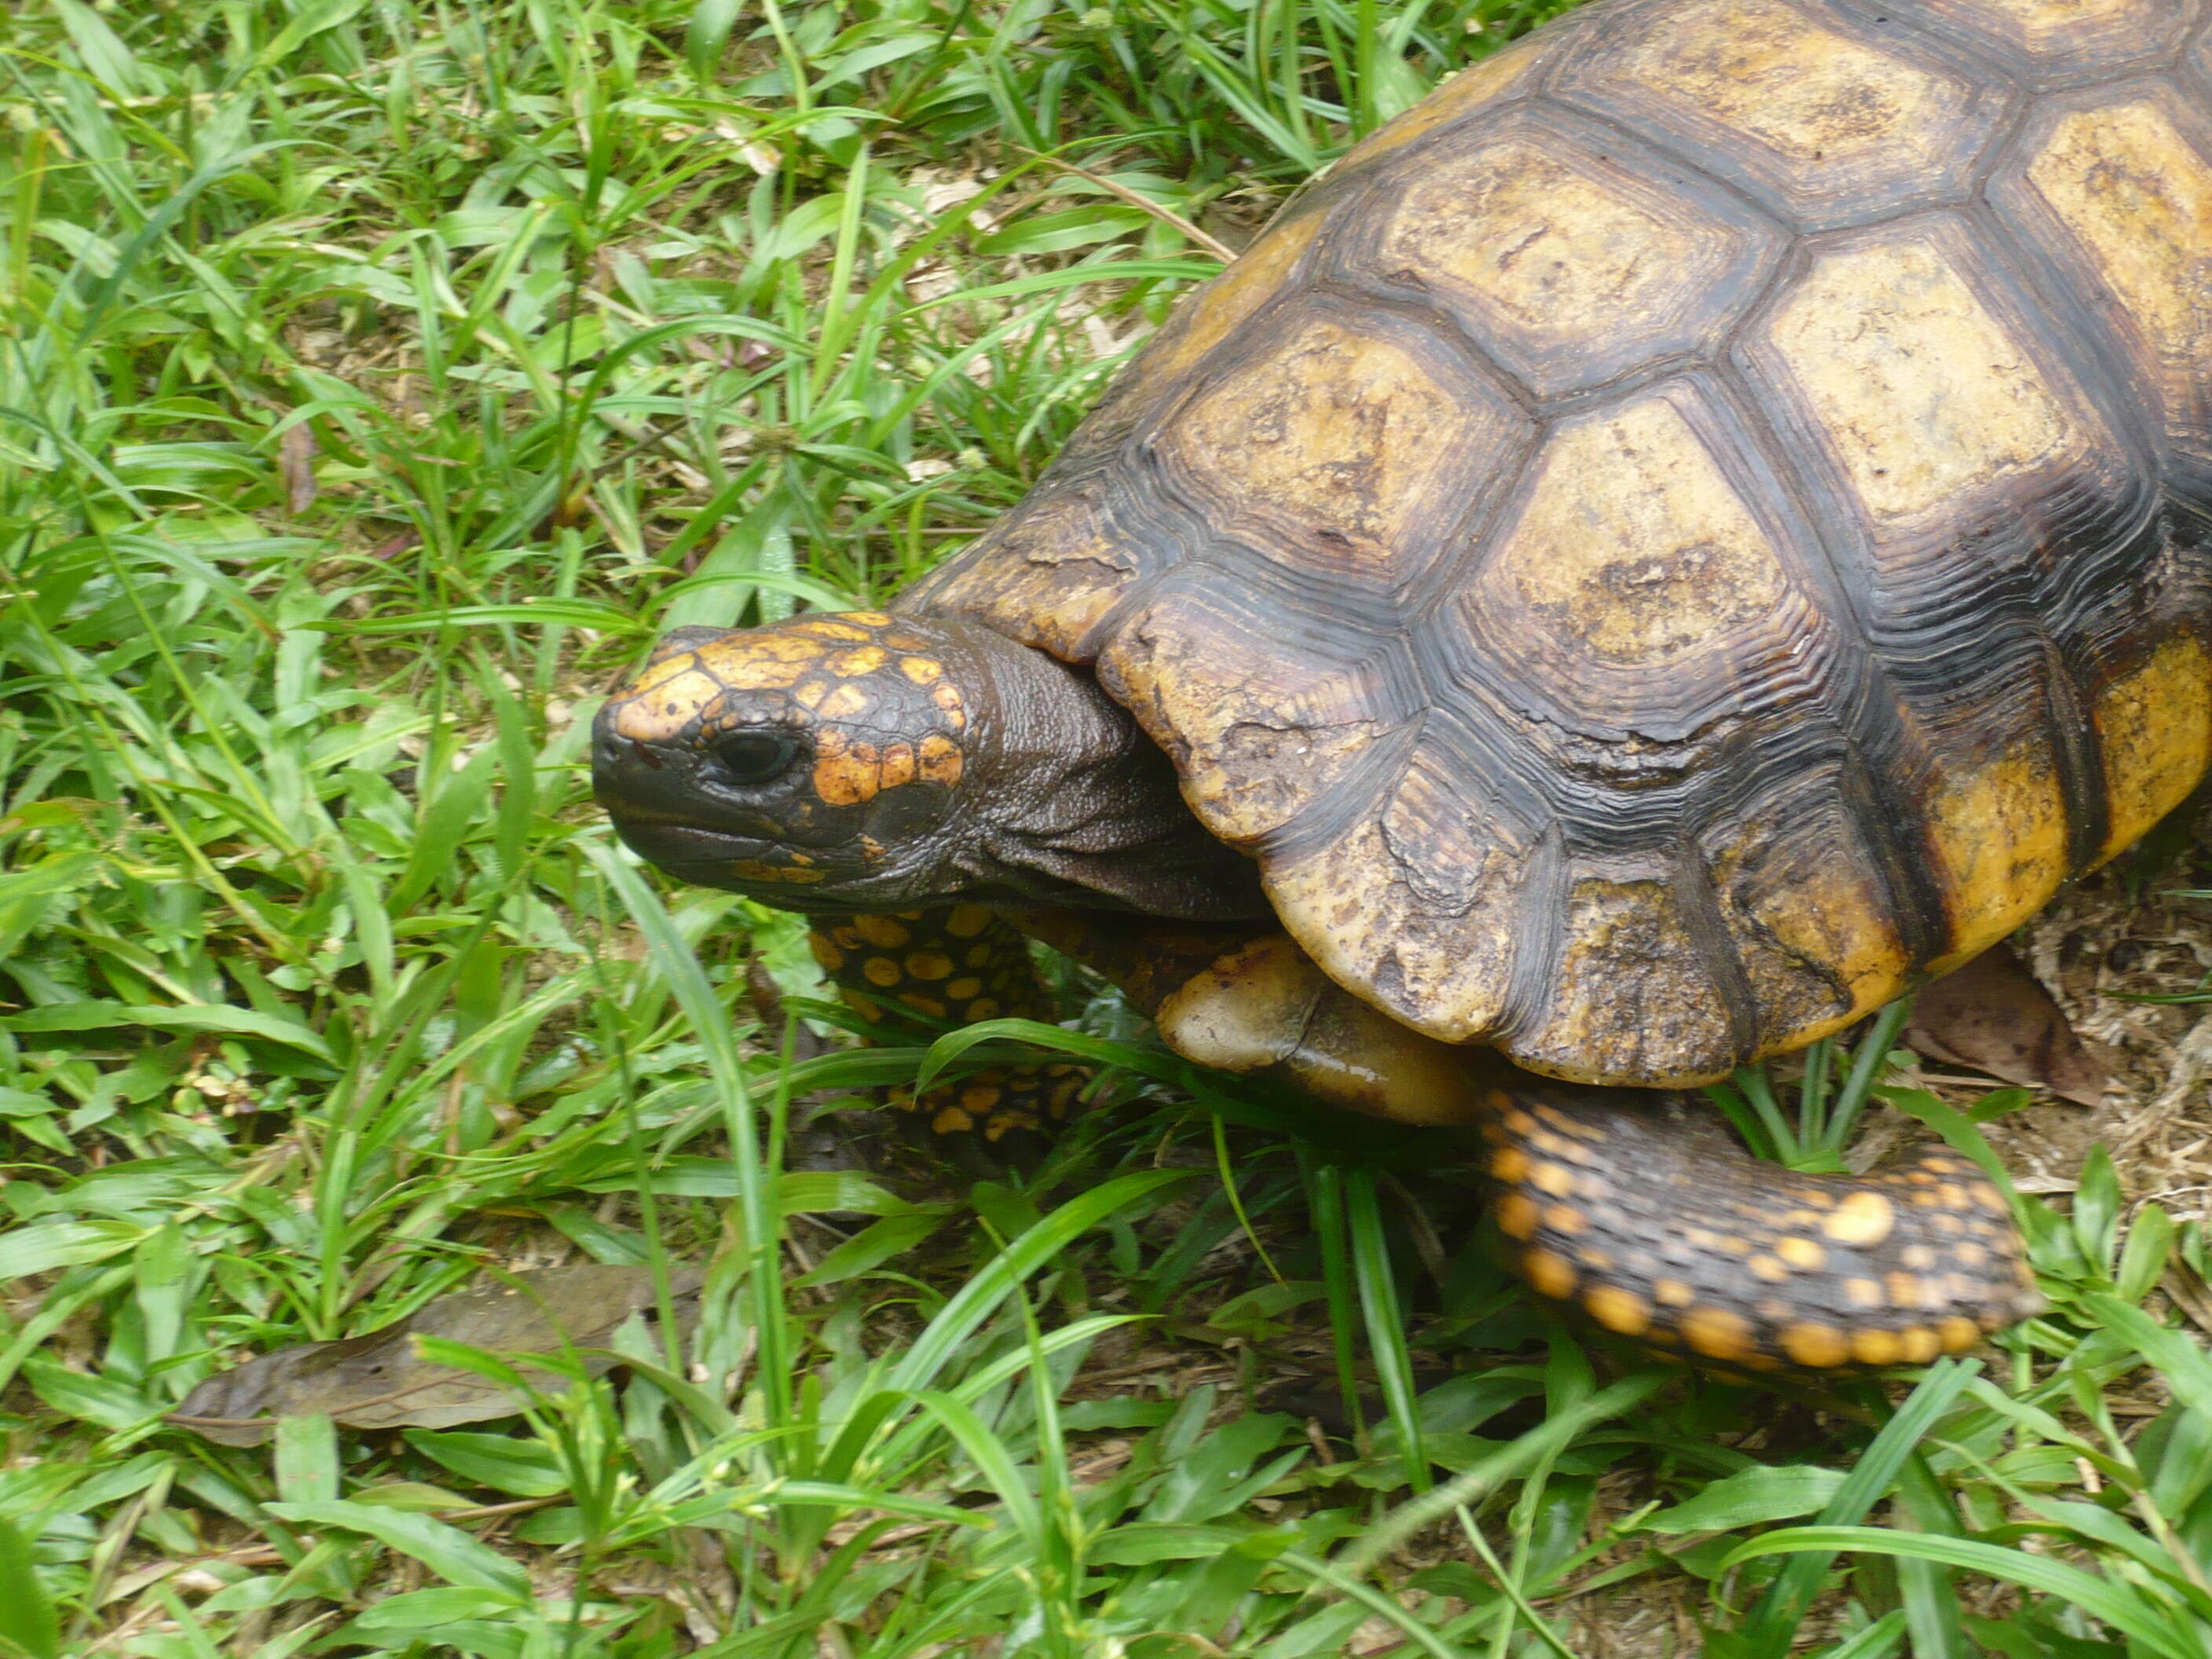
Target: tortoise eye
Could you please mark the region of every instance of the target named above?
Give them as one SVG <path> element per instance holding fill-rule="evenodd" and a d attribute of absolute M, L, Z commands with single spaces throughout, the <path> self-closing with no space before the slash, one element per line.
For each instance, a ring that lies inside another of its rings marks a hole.
<path fill-rule="evenodd" d="M 732 732 L 713 745 L 712 757 L 723 781 L 738 786 L 755 786 L 769 782 L 781 775 L 801 753 L 804 745 L 796 736 L 782 731 L 756 728 Z"/>

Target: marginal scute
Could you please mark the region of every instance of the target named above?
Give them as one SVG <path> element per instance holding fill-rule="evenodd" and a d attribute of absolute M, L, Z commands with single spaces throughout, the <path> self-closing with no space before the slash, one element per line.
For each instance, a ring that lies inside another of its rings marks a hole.
<path fill-rule="evenodd" d="M 1956 516 L 1965 496 L 2000 489 L 2012 479 L 2081 446 L 2082 436 L 2033 361 L 1975 293 L 1934 239 L 1913 234 L 1826 254 L 1789 295 L 1767 325 L 1772 349 L 1813 410 L 1832 452 L 1867 511 L 1879 525 L 1938 512 Z"/>
<path fill-rule="evenodd" d="M 1452 497 L 1504 459 L 1523 425 L 1499 393 L 1486 393 L 1460 376 L 1441 376 L 1416 354 L 1416 343 L 1321 314 L 1309 316 L 1265 343 L 1266 349 L 1221 374 L 1171 418 L 1154 442 L 1164 463 L 1205 502 L 1211 524 L 1285 564 L 1388 582 L 1402 576 L 1409 560 L 1427 550 Z"/>
<path fill-rule="evenodd" d="M 2208 447 L 2207 386 L 2212 383 L 2212 308 L 2205 300 L 2205 270 L 2212 257 L 2212 164 L 2157 100 L 2136 99 L 2068 112 L 2054 123 L 2025 170 L 2028 185 L 2078 246 L 2088 278 L 2116 300 L 2129 327 L 2129 345 L 2163 404 L 2168 427 L 2203 457 Z"/>
<path fill-rule="evenodd" d="M 1516 1064 L 1541 1074 L 1591 1083 L 1650 1082 L 1663 1086 L 1687 1086 L 1717 1080 L 1734 1068 L 1737 1052 L 1723 998 L 1695 945 L 1675 885 L 1663 876 L 1626 879 L 1591 874 L 1573 882 L 1562 921 L 1556 966 L 1547 979 L 1548 1000 L 1498 1043 Z"/>
<path fill-rule="evenodd" d="M 2067 819 L 2055 759 L 2044 738 L 2030 734 L 1995 756 L 1963 755 L 1939 764 L 1924 809 L 1926 832 L 1949 916 L 1948 947 L 1929 967 L 1937 974 L 1959 965 L 2016 929 L 2048 900 L 2069 873 Z"/>
<path fill-rule="evenodd" d="M 1640 131 L 1652 120 L 1693 146 L 1698 162 L 1779 200 L 1801 222 L 1816 226 L 1929 198 L 1961 182 L 2002 112 L 2002 100 L 1943 68 L 1912 63 L 1816 22 L 1811 8 L 1774 0 L 1692 0 L 1623 15 L 1611 28 L 1590 33 L 1600 44 L 1566 72 L 1564 89 Z"/>
<path fill-rule="evenodd" d="M 915 587 L 912 597 L 933 614 L 976 620 L 1067 660 L 1079 659 L 1086 637 L 1122 596 L 1125 586 L 1142 573 L 1139 547 L 1114 529 L 1086 487 L 1073 486 L 1057 491 L 1040 489 L 991 530 L 968 554 Z"/>
<path fill-rule="evenodd" d="M 2101 690 L 2093 708 L 2093 720 L 2105 772 L 2110 833 L 2100 857 L 2109 859 L 2131 844 L 2184 799 L 2212 763 L 2212 655 L 2197 634 L 2185 632 L 2161 643 L 2141 666 L 2115 678 Z"/>
<path fill-rule="evenodd" d="M 1171 584 L 1119 625 L 1097 661 L 1101 685 L 1132 710 L 1144 728 L 1176 762 L 1186 800 L 1212 833 L 1237 846 L 1253 845 L 1297 818 L 1384 730 L 1384 719 L 1373 687 L 1357 665 L 1334 665 L 1315 652 L 1286 650 L 1260 621 L 1219 594 Z"/>
<path fill-rule="evenodd" d="M 1734 939 L 1760 1019 L 1757 1046 L 1763 1052 L 1786 1051 L 1841 1029 L 1898 994 L 1914 965 L 1900 937 L 1892 905 L 1833 775 L 1800 779 L 1783 799 L 1765 800 L 1726 823 L 1708 857 L 1719 908 Z"/>
<path fill-rule="evenodd" d="M 1774 237 L 1737 211 L 1733 222 L 1679 181 L 1645 179 L 1605 152 L 1619 143 L 1521 121 L 1489 141 L 1450 155 L 1424 153 L 1404 168 L 1405 181 L 1370 258 L 1389 284 L 1432 295 L 1488 353 L 1544 398 L 1570 392 L 1670 352 L 1688 350 L 1717 338 L 1735 319 L 1729 295 L 1747 303 Z"/>
<path fill-rule="evenodd" d="M 1280 860 L 1268 873 L 1267 890 L 1293 936 L 1324 971 L 1415 1029 L 1449 1042 L 1468 1042 L 1492 1033 L 1504 1011 L 1521 923 L 1518 902 L 1528 854 L 1506 838 L 1501 823 L 1468 811 L 1449 830 L 1464 838 L 1453 897 L 1442 902 L 1429 881 L 1441 872 L 1409 870 L 1391 848 L 1386 822 L 1404 836 L 1419 810 L 1401 798 L 1425 793 L 1425 784 L 1409 781 L 1376 814 L 1363 814 L 1338 837 Z"/>

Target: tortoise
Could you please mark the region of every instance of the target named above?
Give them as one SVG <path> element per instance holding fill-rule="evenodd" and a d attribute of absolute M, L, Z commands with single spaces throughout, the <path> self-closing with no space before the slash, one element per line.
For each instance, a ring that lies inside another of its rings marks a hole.
<path fill-rule="evenodd" d="M 2123 851 L 2193 789 L 2212 760 L 2212 36 L 2202 0 L 1610 0 L 1559 20 L 1468 70 L 1358 147 L 1160 330 L 1017 507 L 885 611 L 812 615 L 748 630 L 678 629 L 596 720 L 596 792 L 632 848 L 674 873 L 814 917 L 820 959 L 854 997 L 956 1019 L 1043 1011 L 1021 939 L 1042 936 L 1119 979 L 1183 1054 L 1240 1070 L 1275 1066 L 1331 1100 L 1412 1121 L 1480 1124 L 1501 1194 L 1498 1219 L 1533 1288 L 1656 1349 L 1728 1367 L 1872 1367 L 1963 1348 L 2038 1305 L 2001 1199 L 1966 1163 L 1937 1149 L 1862 1178 L 1802 1176 L 1753 1163 L 1652 1102 L 1822 1038 L 2006 938 L 2069 879 Z M 968 1085 L 919 1103 L 939 1131 L 992 1138 L 1054 1116 L 1076 1079 L 1044 1072 Z"/>

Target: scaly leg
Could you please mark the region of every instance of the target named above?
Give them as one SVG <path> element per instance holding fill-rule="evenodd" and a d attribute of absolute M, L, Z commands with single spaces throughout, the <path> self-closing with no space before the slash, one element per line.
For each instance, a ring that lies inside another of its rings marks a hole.
<path fill-rule="evenodd" d="M 1000 1017 L 1051 1021 L 1056 1013 L 1034 969 L 1025 937 L 983 905 L 962 905 L 933 910 L 811 916 L 811 948 L 848 1006 L 872 1022 L 902 1009 L 933 1020 L 969 1024 Z M 916 1096 L 911 1087 L 890 1091 L 889 1102 L 935 1136 L 1001 1144 L 1010 1133 L 1049 1131 L 1066 1121 L 1085 1080 L 1085 1068 L 1069 1063 L 995 1069 L 935 1085 Z"/>

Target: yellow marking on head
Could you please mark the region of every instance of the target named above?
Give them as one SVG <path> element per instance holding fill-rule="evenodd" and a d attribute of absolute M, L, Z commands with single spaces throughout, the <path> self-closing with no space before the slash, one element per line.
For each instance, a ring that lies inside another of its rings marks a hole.
<path fill-rule="evenodd" d="M 1902 1272 L 1892 1272 L 1884 1276 L 1887 1300 L 1893 1307 L 1909 1309 L 1920 1305 L 1920 1281 L 1911 1273 Z"/>
<path fill-rule="evenodd" d="M 970 1130 L 975 1125 L 969 1114 L 956 1107 L 947 1107 L 938 1112 L 932 1120 L 931 1127 L 933 1133 L 943 1134 Z"/>
<path fill-rule="evenodd" d="M 695 653 L 700 667 L 728 689 L 744 690 L 787 689 L 806 675 L 829 649 L 822 641 L 776 630 L 732 635 L 705 644 Z"/>
<path fill-rule="evenodd" d="M 633 693 L 623 697 L 617 706 L 615 729 L 621 737 L 636 742 L 665 743 L 678 738 L 723 689 L 719 681 L 696 669 L 692 657 L 681 656 L 657 666 Z"/>
<path fill-rule="evenodd" d="M 826 872 L 788 865 L 775 865 L 756 860 L 738 860 L 732 862 L 729 867 L 732 873 L 741 880 L 764 884 L 810 884 L 823 880 Z"/>
<path fill-rule="evenodd" d="M 1035 1115 L 1024 1111 L 998 1113 L 988 1120 L 984 1132 L 987 1139 L 994 1142 L 1012 1129 L 1036 1129 L 1040 1125 Z"/>
<path fill-rule="evenodd" d="M 810 616 L 788 624 L 793 631 L 802 632 L 818 638 L 840 641 L 865 642 L 872 637 L 866 629 L 854 626 L 833 616 Z"/>
<path fill-rule="evenodd" d="M 826 666 L 841 678 L 852 678 L 872 674 L 884 667 L 890 660 L 890 654 L 879 647 L 869 644 L 839 653 L 829 659 Z"/>
<path fill-rule="evenodd" d="M 1750 1322 L 1731 1310 L 1717 1306 L 1693 1306 L 1682 1313 L 1676 1324 L 1687 1345 L 1698 1352 L 1713 1358 L 1744 1363 L 1757 1352 Z"/>
<path fill-rule="evenodd" d="M 839 614 L 844 621 L 868 629 L 889 627 L 892 625 L 893 618 L 886 613 L 872 611 L 852 611 Z"/>
<path fill-rule="evenodd" d="M 1827 1324 L 1807 1322 L 1790 1324 L 1780 1333 L 1780 1344 L 1785 1354 L 1796 1364 L 1814 1369 L 1829 1369 L 1845 1364 L 1850 1355 L 1850 1346 L 1844 1333 Z"/>
<path fill-rule="evenodd" d="M 1603 1250 L 1587 1247 L 1580 1247 L 1575 1252 L 1576 1261 L 1590 1271 L 1601 1273 L 1612 1271 L 1615 1261 L 1609 1253 Z"/>
<path fill-rule="evenodd" d="M 1001 1004 L 998 1000 L 988 997 L 976 1000 L 967 1009 L 967 1018 L 970 1022 L 979 1023 L 998 1017 L 1001 1011 Z"/>
<path fill-rule="evenodd" d="M 1966 1190 L 1973 1203 L 1988 1212 L 2001 1216 L 2008 1214 L 2008 1208 L 2002 1195 L 1995 1185 L 1985 1181 L 1978 1181 L 1968 1183 Z"/>
<path fill-rule="evenodd" d="M 867 959 L 862 965 L 862 975 L 872 984 L 887 990 L 899 984 L 903 977 L 899 964 L 890 957 L 875 957 Z"/>
<path fill-rule="evenodd" d="M 1886 1330 L 1866 1328 L 1853 1332 L 1850 1338 L 1851 1358 L 1862 1365 L 1884 1367 L 1898 1364 L 1904 1349 L 1897 1334 Z"/>
<path fill-rule="evenodd" d="M 1956 1245 L 1953 1252 L 1954 1258 L 1963 1267 L 1978 1268 L 1984 1265 L 1989 1258 L 1989 1252 L 1982 1244 L 1970 1241 L 1964 1241 Z"/>
<path fill-rule="evenodd" d="M 1556 1252 L 1538 1249 L 1524 1252 L 1520 1263 L 1522 1273 L 1528 1281 L 1540 1294 L 1557 1299 L 1565 1299 L 1572 1295 L 1579 1281 L 1579 1275 L 1571 1263 Z"/>
<path fill-rule="evenodd" d="M 983 988 L 980 978 L 970 975 L 953 980 L 944 988 L 947 997 L 956 1001 L 964 1002 L 980 994 Z"/>
<path fill-rule="evenodd" d="M 846 720 L 855 718 L 866 713 L 872 706 L 874 698 L 864 688 L 847 683 L 839 685 L 822 700 L 817 712 L 826 719 Z"/>
<path fill-rule="evenodd" d="M 794 688 L 791 694 L 794 701 L 807 709 L 817 710 L 830 690 L 831 683 L 817 678 L 809 678 Z"/>
<path fill-rule="evenodd" d="M 1502 1115 L 1509 1121 L 1515 1109 L 1513 1097 L 1504 1090 L 1494 1088 L 1487 1091 L 1484 1098 L 1484 1104 L 1491 1111 Z"/>
<path fill-rule="evenodd" d="M 1911 1245 L 1905 1248 L 1899 1254 L 1899 1259 L 1906 1267 L 1923 1271 L 1933 1267 L 1937 1260 L 1936 1250 L 1923 1245 Z"/>
<path fill-rule="evenodd" d="M 1550 1197 L 1564 1198 L 1571 1194 L 1576 1184 L 1573 1173 L 1561 1165 L 1539 1161 L 1532 1166 L 1528 1175 L 1528 1183 Z"/>
<path fill-rule="evenodd" d="M 1523 1241 L 1534 1237 L 1539 1227 L 1540 1214 L 1538 1206 L 1524 1195 L 1516 1192 L 1504 1194 L 1497 1204 L 1496 1219 L 1500 1231 L 1509 1237 Z"/>
<path fill-rule="evenodd" d="M 826 732 L 811 775 L 815 791 L 823 802 L 835 805 L 860 805 L 872 799 L 878 792 L 879 769 L 876 750 L 872 744 L 842 742 L 833 746 L 829 740 L 839 734 Z"/>
<path fill-rule="evenodd" d="M 1844 1291 L 1847 1299 L 1855 1308 L 1871 1309 L 1882 1306 L 1885 1299 L 1881 1285 L 1877 1280 L 1866 1278 L 1853 1278 L 1844 1281 Z"/>
<path fill-rule="evenodd" d="M 810 951 L 818 966 L 827 974 L 835 974 L 842 969 L 845 961 L 844 955 L 829 938 L 817 931 L 809 934 L 808 943 Z"/>
<path fill-rule="evenodd" d="M 949 957 L 936 951 L 919 951 L 910 954 L 905 958 L 904 964 L 907 973 L 918 980 L 934 981 L 947 978 L 953 972 L 953 964 Z"/>
<path fill-rule="evenodd" d="M 949 1015 L 946 1005 L 939 1000 L 916 993 L 902 993 L 897 999 L 902 1005 L 933 1018 L 945 1018 Z"/>
<path fill-rule="evenodd" d="M 1923 1168 L 1911 1170 L 1902 1174 L 1901 1180 L 1907 1184 L 1921 1187 L 1931 1187 L 1937 1184 L 1938 1177 L 1928 1170 Z"/>
<path fill-rule="evenodd" d="M 881 756 L 879 787 L 885 789 L 899 787 L 913 781 L 916 775 L 915 751 L 912 744 L 893 743 L 884 746 Z"/>
<path fill-rule="evenodd" d="M 1778 1240 L 1773 1247 L 1774 1254 L 1791 1267 L 1807 1271 L 1817 1271 L 1826 1265 L 1826 1253 L 1823 1247 L 1811 1239 L 1790 1235 Z"/>
<path fill-rule="evenodd" d="M 1643 1297 L 1621 1287 L 1601 1285 L 1589 1289 L 1583 1297 L 1583 1305 L 1595 1320 L 1609 1330 L 1626 1335 L 1639 1335 L 1650 1328 L 1653 1310 Z"/>
<path fill-rule="evenodd" d="M 855 917 L 853 925 L 854 931 L 866 943 L 889 950 L 899 949 L 908 944 L 911 936 L 909 929 L 892 917 L 874 914 L 864 914 Z"/>
<path fill-rule="evenodd" d="M 1587 1219 L 1581 1212 L 1568 1205 L 1553 1205 L 1546 1206 L 1543 1218 L 1546 1226 L 1553 1231 L 1571 1236 L 1579 1235 L 1587 1229 Z"/>
<path fill-rule="evenodd" d="M 1939 1233 L 1948 1237 L 1956 1237 L 1965 1231 L 1966 1224 L 1957 1214 L 1944 1211 L 1930 1218 L 1930 1224 Z"/>
<path fill-rule="evenodd" d="M 1526 1140 L 1536 1133 L 1538 1126 L 1534 1118 L 1528 1112 L 1516 1107 L 1506 1110 L 1503 1115 L 1503 1121 L 1509 1131 Z"/>
<path fill-rule="evenodd" d="M 1783 1218 L 1786 1225 L 1802 1227 L 1816 1225 L 1820 1218 L 1818 1212 L 1803 1208 L 1789 1211 Z"/>
<path fill-rule="evenodd" d="M 963 1088 L 959 1097 L 960 1104 L 965 1109 L 980 1115 L 998 1107 L 1002 1098 L 1003 1091 L 996 1086 L 986 1084 L 975 1084 Z"/>
<path fill-rule="evenodd" d="M 841 988 L 840 995 L 846 1006 L 866 1020 L 872 1022 L 879 1021 L 882 1016 L 881 1007 L 877 1002 L 854 991 Z"/>
<path fill-rule="evenodd" d="M 1526 1153 L 1517 1147 L 1510 1146 L 1498 1148 L 1491 1156 L 1488 1166 L 1490 1176 L 1503 1183 L 1517 1186 L 1526 1179 L 1532 1166 Z"/>
<path fill-rule="evenodd" d="M 1747 1265 L 1749 1270 L 1754 1276 L 1765 1282 L 1778 1283 L 1786 1280 L 1790 1276 L 1790 1270 L 1784 1263 L 1773 1255 L 1762 1253 L 1751 1255 Z"/>
<path fill-rule="evenodd" d="M 1954 1316 L 1942 1321 L 1938 1328 L 1938 1337 L 1945 1352 L 1960 1352 L 1973 1346 L 1980 1339 L 1981 1330 L 1974 1320 L 1960 1316 Z"/>
<path fill-rule="evenodd" d="M 1872 1246 L 1887 1236 L 1895 1224 L 1895 1212 L 1888 1199 L 1877 1193 L 1863 1191 L 1851 1194 L 1822 1222 L 1822 1232 L 1832 1241 L 1850 1246 Z"/>
<path fill-rule="evenodd" d="M 951 681 L 940 681 L 930 689 L 932 698 L 955 731 L 964 731 L 967 722 L 964 702 L 956 686 Z"/>
<path fill-rule="evenodd" d="M 1695 1301 L 1695 1291 L 1688 1284 L 1675 1279 L 1662 1277 L 1653 1281 L 1653 1297 L 1661 1305 L 1671 1308 L 1686 1308 Z"/>
<path fill-rule="evenodd" d="M 957 938 L 971 939 L 981 934 L 989 926 L 993 919 L 993 912 L 984 906 L 966 904 L 954 907 L 948 915 L 945 926 L 947 933 Z"/>
<path fill-rule="evenodd" d="M 1908 1327 L 1897 1334 L 1901 1352 L 1905 1361 L 1911 1364 L 1924 1364 L 1935 1358 L 1942 1349 L 1942 1340 L 1936 1332 L 1924 1327 Z"/>
<path fill-rule="evenodd" d="M 964 767 L 964 757 L 958 744 L 940 734 L 932 733 L 922 738 L 918 752 L 918 775 L 923 780 L 951 787 L 959 783 Z"/>
<path fill-rule="evenodd" d="M 901 659 L 899 665 L 902 672 L 914 684 L 924 685 L 934 684 L 942 678 L 943 669 L 940 664 L 931 659 L 921 657 L 905 657 Z"/>

